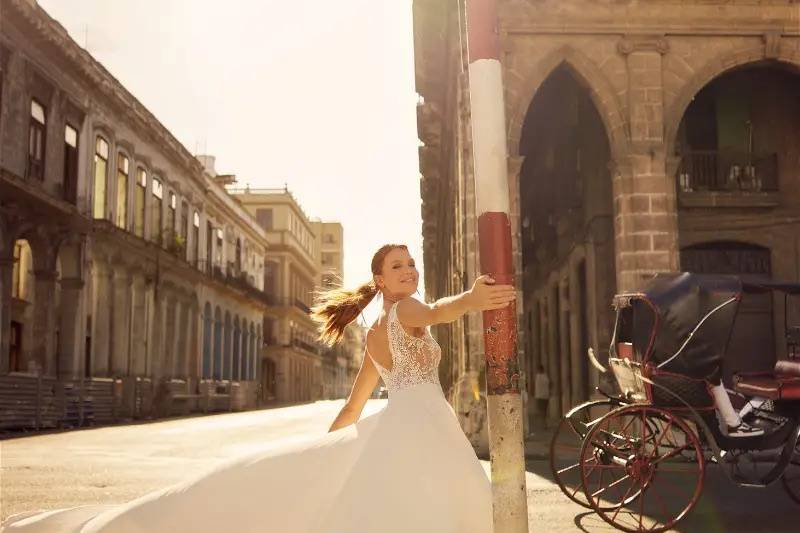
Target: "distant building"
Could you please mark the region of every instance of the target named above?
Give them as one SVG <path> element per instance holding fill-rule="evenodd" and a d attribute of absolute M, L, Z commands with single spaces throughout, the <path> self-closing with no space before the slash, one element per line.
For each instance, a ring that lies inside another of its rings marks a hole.
<path fill-rule="evenodd" d="M 308 316 L 313 300 L 313 292 L 318 285 L 319 278 L 317 240 L 313 225 L 292 194 L 288 189 L 248 189 L 229 189 L 243 207 L 253 215 L 266 233 L 269 246 L 265 264 L 264 281 L 267 293 L 273 295 L 264 316 L 264 329 L 266 340 L 265 365 L 274 376 L 274 389 L 268 391 L 278 400 L 291 402 L 316 400 L 323 397 L 322 347 L 316 342 L 317 324 Z"/>
<path fill-rule="evenodd" d="M 319 274 L 318 285 L 324 288 L 339 286 L 344 279 L 344 269 L 343 228 L 340 222 L 324 222 L 315 218 L 311 223 L 316 236 Z"/>
<path fill-rule="evenodd" d="M 264 260 L 271 245 L 268 234 L 223 188 L 229 177 L 216 175 L 210 156 L 199 161 L 125 88 L 34 1 L 0 0 L 0 349 L 0 427 L 71 425 L 203 410 L 252 408 L 260 402 L 271 375 L 260 363 L 263 343 L 262 316 L 270 304 L 264 290 Z"/>

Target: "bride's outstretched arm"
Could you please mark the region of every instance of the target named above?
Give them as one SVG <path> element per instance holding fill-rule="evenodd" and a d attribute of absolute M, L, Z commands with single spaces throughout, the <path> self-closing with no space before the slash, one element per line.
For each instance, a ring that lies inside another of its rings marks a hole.
<path fill-rule="evenodd" d="M 516 298 L 516 291 L 513 285 L 497 285 L 489 275 L 482 275 L 476 279 L 471 289 L 456 295 L 442 298 L 430 304 L 424 303 L 410 297 L 400 300 L 397 306 L 397 317 L 403 325 L 411 327 L 424 327 L 433 324 L 451 322 L 459 318 L 467 312 L 472 311 L 482 311 L 503 308 Z"/>
<path fill-rule="evenodd" d="M 359 419 L 364 406 L 378 382 L 380 376 L 369 355 L 365 352 L 361 367 L 354 382 L 351 392 L 344 406 L 330 427 L 329 432 L 331 432 L 354 423 Z"/>

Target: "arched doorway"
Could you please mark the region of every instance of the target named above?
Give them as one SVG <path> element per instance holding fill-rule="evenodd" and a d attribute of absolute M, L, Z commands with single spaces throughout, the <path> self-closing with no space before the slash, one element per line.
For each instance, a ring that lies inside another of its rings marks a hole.
<path fill-rule="evenodd" d="M 796 100 L 800 89 L 800 75 L 795 67 L 774 62 L 748 64 L 726 72 L 711 81 L 696 94 L 686 109 L 679 125 L 674 144 L 680 160 L 676 181 L 684 205 L 689 204 L 690 193 L 707 192 L 767 192 L 780 190 L 782 176 L 788 178 L 792 177 L 800 146 L 800 103 Z"/>
<path fill-rule="evenodd" d="M 532 354 L 528 357 L 527 382 L 532 396 L 535 370 L 540 363 L 550 377 L 551 389 L 550 416 L 556 415 L 588 397 L 599 378 L 589 367 L 585 354 L 590 345 L 602 356 L 606 356 L 612 318 L 608 305 L 616 289 L 612 186 L 609 166 L 611 158 L 607 132 L 583 78 L 566 62 L 554 69 L 537 90 L 526 115 L 521 134 L 519 152 L 524 158 L 520 173 L 520 204 L 523 286 L 526 308 L 536 310 L 527 333 Z"/>

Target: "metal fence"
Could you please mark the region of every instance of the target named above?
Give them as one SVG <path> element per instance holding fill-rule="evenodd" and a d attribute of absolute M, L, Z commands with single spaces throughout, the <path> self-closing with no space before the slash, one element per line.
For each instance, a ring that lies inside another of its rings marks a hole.
<path fill-rule="evenodd" d="M 737 151 L 695 150 L 682 154 L 678 172 L 678 186 L 682 192 L 707 191 L 732 191 L 765 192 L 778 190 L 778 158 L 776 153 L 757 153 Z"/>

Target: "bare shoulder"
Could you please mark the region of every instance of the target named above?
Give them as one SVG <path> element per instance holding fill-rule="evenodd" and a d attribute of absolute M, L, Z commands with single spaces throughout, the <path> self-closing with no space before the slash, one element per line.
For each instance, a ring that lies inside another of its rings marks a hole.
<path fill-rule="evenodd" d="M 431 310 L 428 305 L 412 297 L 407 297 L 398 301 L 396 309 L 398 321 L 404 326 L 413 327 L 423 327 L 429 324 Z"/>
<path fill-rule="evenodd" d="M 414 298 L 409 296 L 401 299 L 396 303 L 396 307 L 399 319 L 401 314 L 406 315 L 413 313 L 416 313 L 428 310 L 428 306 L 425 304 Z"/>

